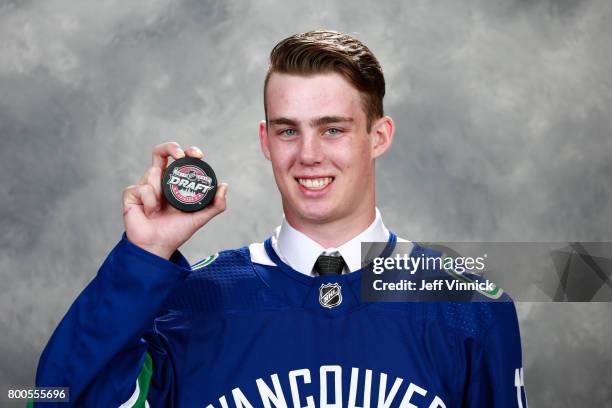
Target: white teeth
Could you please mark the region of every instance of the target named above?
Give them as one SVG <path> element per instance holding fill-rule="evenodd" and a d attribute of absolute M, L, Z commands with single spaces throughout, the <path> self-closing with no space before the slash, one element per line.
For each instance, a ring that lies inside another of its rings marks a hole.
<path fill-rule="evenodd" d="M 298 181 L 301 185 L 309 189 L 317 189 L 315 190 L 321 189 L 325 187 L 330 183 L 331 183 L 332 179 L 331 177 L 327 177 L 325 178 L 319 178 L 313 179 L 311 178 L 307 179 L 299 178 Z"/>

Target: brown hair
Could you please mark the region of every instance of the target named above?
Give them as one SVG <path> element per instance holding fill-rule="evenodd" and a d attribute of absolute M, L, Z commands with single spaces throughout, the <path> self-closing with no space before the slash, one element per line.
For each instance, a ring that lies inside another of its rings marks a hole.
<path fill-rule="evenodd" d="M 293 35 L 279 42 L 272 50 L 270 54 L 270 63 L 264 85 L 264 106 L 267 121 L 266 90 L 270 75 L 275 72 L 282 73 L 304 75 L 311 75 L 320 73 L 335 72 L 345 77 L 362 95 L 362 104 L 367 120 L 367 131 L 369 132 L 374 121 L 384 115 L 383 106 L 383 98 L 385 94 L 385 82 L 381 66 L 372 52 L 362 43 L 350 35 L 334 31 L 310 31 L 305 33 Z"/>

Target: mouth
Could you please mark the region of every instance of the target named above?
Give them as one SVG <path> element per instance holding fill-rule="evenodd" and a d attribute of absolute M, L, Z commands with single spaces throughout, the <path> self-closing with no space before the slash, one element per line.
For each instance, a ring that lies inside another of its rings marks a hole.
<path fill-rule="evenodd" d="M 300 177 L 296 178 L 296 180 L 304 189 L 313 191 L 322 190 L 324 189 L 334 181 L 334 177 L 328 177 L 305 177 L 304 178 Z"/>

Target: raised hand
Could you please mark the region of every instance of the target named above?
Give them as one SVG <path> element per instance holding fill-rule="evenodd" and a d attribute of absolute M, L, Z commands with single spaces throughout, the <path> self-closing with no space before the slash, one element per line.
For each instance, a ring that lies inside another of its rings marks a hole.
<path fill-rule="evenodd" d="M 168 205 L 163 196 L 161 185 L 163 173 L 167 166 L 169 157 L 176 160 L 185 156 L 203 158 L 203 153 L 199 148 L 193 147 L 183 150 L 177 142 L 168 142 L 156 146 L 152 153 L 152 165 L 145 173 L 138 184 L 129 186 L 123 190 L 123 216 L 125 229 L 128 239 L 137 246 L 164 258 L 169 259 L 173 252 L 211 219 L 225 210 L 228 186 L 225 182 L 219 184 L 213 202 L 203 210 L 191 213 L 184 213 Z"/>

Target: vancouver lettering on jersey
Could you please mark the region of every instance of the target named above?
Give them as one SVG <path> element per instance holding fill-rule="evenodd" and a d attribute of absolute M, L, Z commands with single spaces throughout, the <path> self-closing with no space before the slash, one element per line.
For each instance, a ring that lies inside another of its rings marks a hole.
<path fill-rule="evenodd" d="M 425 388 L 397 376 L 392 382 L 384 372 L 376 373 L 369 369 L 351 368 L 350 381 L 348 390 L 343 388 L 342 373 L 343 367 L 339 365 L 322 365 L 318 373 L 318 379 L 314 379 L 310 369 L 305 368 L 292 370 L 285 376 L 280 378 L 278 374 L 272 374 L 267 381 L 262 378 L 255 379 L 258 395 L 247 395 L 238 387 L 234 388 L 229 395 L 222 395 L 217 402 L 208 404 L 205 408 L 253 408 L 257 406 L 284 408 L 292 407 L 299 408 L 313 408 L 317 407 L 326 408 L 388 408 L 392 407 L 409 408 L 416 407 L 439 408 L 447 408 L 440 396 L 430 394 Z M 372 390 L 378 391 L 376 399 L 372 400 Z M 285 395 L 283 389 L 290 390 L 289 395 Z M 315 401 L 314 395 L 318 395 L 319 401 Z"/>

